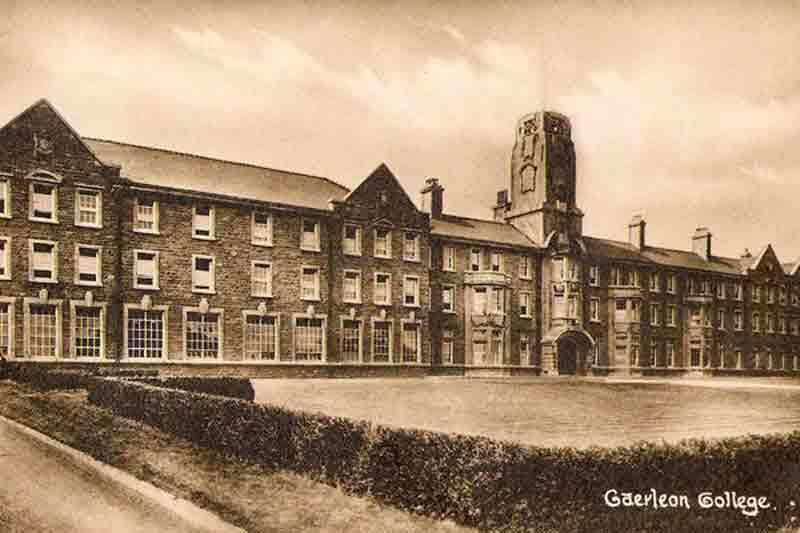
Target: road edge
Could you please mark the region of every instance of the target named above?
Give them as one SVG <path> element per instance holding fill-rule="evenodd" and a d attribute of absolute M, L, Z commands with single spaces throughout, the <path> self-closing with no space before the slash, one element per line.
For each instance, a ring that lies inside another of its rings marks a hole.
<path fill-rule="evenodd" d="M 36 430 L 7 417 L 0 415 L 0 421 L 8 424 L 17 430 L 69 457 L 81 465 L 95 471 L 107 479 L 167 509 L 193 525 L 222 533 L 248 533 L 243 529 L 239 528 L 227 522 L 211 511 L 204 509 L 189 501 L 175 496 L 166 491 L 139 479 L 129 473 L 100 461 L 83 452 L 58 441 Z"/>

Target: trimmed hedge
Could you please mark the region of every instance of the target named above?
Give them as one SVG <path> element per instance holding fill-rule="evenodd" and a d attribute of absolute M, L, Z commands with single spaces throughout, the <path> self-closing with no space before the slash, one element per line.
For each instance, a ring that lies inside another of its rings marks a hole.
<path fill-rule="evenodd" d="M 492 531 L 607 532 L 719 532 L 773 530 L 788 523 L 795 508 L 788 502 L 800 500 L 800 431 L 787 435 L 753 436 L 715 441 L 691 440 L 674 445 L 648 444 L 610 449 L 535 448 L 478 437 L 395 428 L 264 405 L 117 380 L 95 381 L 88 397 L 92 403 L 233 456 L 271 466 L 285 468 L 404 509 Z M 602 497 L 608 489 L 630 492 L 688 495 L 692 509 L 609 508 Z M 724 491 L 767 497 L 774 507 L 751 518 L 734 509 L 700 510 L 695 497 L 706 490 L 722 495 Z"/>
<path fill-rule="evenodd" d="M 7 378 L 20 383 L 25 383 L 38 390 L 46 391 L 55 390 L 68 390 L 87 389 L 97 378 L 93 375 L 84 371 L 56 370 L 49 370 L 45 367 L 33 365 L 22 365 L 14 363 L 8 363 L 6 369 Z"/>
<path fill-rule="evenodd" d="M 255 396 L 255 392 L 249 379 L 229 377 L 172 377 L 152 378 L 135 377 L 131 380 L 141 383 L 158 387 L 179 389 L 190 392 L 202 393 L 253 401 Z"/>

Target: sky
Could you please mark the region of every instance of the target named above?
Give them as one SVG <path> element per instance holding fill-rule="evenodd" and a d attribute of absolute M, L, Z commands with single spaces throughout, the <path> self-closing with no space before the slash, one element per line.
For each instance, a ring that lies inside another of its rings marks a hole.
<path fill-rule="evenodd" d="M 120 1 L 0 0 L 0 123 L 4 123 L 41 97 L 49 99 L 81 135 L 159 147 L 326 176 L 352 189 L 383 161 L 388 164 L 415 201 L 426 177 L 437 177 L 445 188 L 445 212 L 488 219 L 498 190 L 507 188 L 516 121 L 526 113 L 546 108 L 570 117 L 577 154 L 578 204 L 585 213 L 584 234 L 626 240 L 628 221 L 635 212 L 646 215 L 648 244 L 689 250 L 695 226 L 711 228 L 714 254 L 737 256 L 747 247 L 754 253 L 770 242 L 784 262 L 800 256 L 800 2 L 669 1 L 657 2 L 498 2 L 414 1 L 392 2 Z"/>

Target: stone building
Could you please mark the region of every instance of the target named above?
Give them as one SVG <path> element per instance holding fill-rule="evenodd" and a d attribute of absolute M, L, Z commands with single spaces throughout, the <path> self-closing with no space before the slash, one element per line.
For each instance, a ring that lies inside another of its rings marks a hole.
<path fill-rule="evenodd" d="M 629 222 L 627 243 L 584 236 L 576 195 L 576 160 L 569 119 L 555 112 L 535 112 L 520 119 L 512 152 L 509 189 L 499 191 L 491 220 L 447 215 L 443 185 L 433 178 L 426 183 L 417 208 L 393 173 L 382 164 L 352 191 L 326 178 L 79 136 L 47 101 L 41 100 L 0 129 L 0 354 L 9 359 L 70 366 L 116 364 L 157 367 L 165 373 L 225 373 L 258 376 L 325 376 L 463 374 L 572 374 L 791 373 L 800 370 L 800 263 L 781 264 L 771 247 L 735 259 L 713 255 L 711 231 L 700 227 L 691 238 L 691 252 L 654 247 L 646 241 L 646 221 L 638 215 Z"/>

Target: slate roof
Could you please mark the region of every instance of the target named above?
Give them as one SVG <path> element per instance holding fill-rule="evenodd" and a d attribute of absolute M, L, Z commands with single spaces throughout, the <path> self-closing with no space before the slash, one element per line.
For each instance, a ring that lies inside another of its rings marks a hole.
<path fill-rule="evenodd" d="M 217 159 L 196 155 L 99 139 L 83 138 L 83 140 L 102 162 L 120 166 L 122 176 L 138 183 L 155 186 L 163 186 L 195 192 L 216 194 L 316 209 L 328 209 L 328 202 L 332 199 L 340 200 L 348 194 L 349 190 L 327 178 Z"/>
<path fill-rule="evenodd" d="M 441 218 L 431 220 L 431 231 L 433 235 L 476 241 L 483 241 L 520 247 L 536 248 L 536 244 L 511 225 L 506 223 L 444 214 Z"/>

